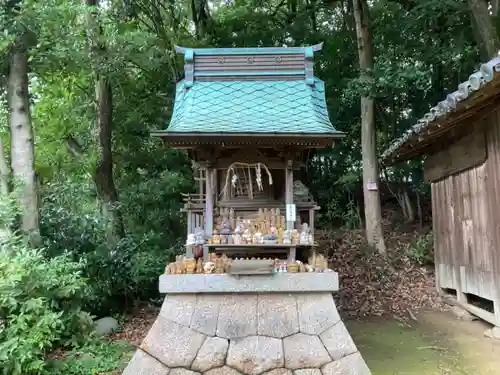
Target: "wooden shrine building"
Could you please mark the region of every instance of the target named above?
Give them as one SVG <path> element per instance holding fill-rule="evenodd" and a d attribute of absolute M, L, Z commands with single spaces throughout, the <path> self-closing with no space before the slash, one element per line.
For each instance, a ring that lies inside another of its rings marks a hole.
<path fill-rule="evenodd" d="M 452 93 L 430 110 L 416 125 L 411 128 L 382 155 L 384 162 L 390 164 L 424 155 L 424 176 L 431 185 L 435 261 L 437 286 L 441 293 L 453 296 L 453 302 L 496 326 L 500 326 L 500 73 L 500 58 L 495 58 L 480 67 L 479 71 L 473 74 Z"/>
<path fill-rule="evenodd" d="M 252 249 L 253 253 L 284 252 L 294 260 L 296 248 L 311 248 L 314 244 L 314 214 L 318 207 L 299 178 L 307 160 L 316 149 L 330 147 L 344 135 L 332 126 L 327 111 L 324 83 L 313 75 L 313 54 L 321 49 L 321 45 L 307 47 L 285 48 L 239 48 L 199 49 L 176 47 L 176 51 L 184 55 L 185 77 L 177 84 L 175 103 L 171 120 L 168 129 L 151 133 L 162 138 L 166 146 L 187 151 L 193 163 L 198 183 L 196 194 L 186 196 L 184 210 L 187 215 L 187 248 L 204 243 L 205 257 L 208 250 L 230 252 Z"/>

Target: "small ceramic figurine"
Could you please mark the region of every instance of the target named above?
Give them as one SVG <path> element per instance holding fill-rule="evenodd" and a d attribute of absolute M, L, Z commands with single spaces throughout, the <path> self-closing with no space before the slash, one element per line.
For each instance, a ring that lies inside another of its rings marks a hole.
<path fill-rule="evenodd" d="M 293 229 L 292 232 L 291 236 L 292 244 L 298 244 L 300 239 L 300 235 L 298 231 L 299 230 Z"/>
<path fill-rule="evenodd" d="M 190 233 L 189 235 L 188 233 L 186 244 L 189 245 L 195 245 L 196 243 L 196 238 L 194 233 Z"/>
<path fill-rule="evenodd" d="M 241 237 L 242 241 L 242 243 L 246 244 L 247 243 L 251 243 L 252 237 L 250 233 L 250 232 L 249 228 L 245 228 Z"/>
<path fill-rule="evenodd" d="M 277 232 L 277 237 L 278 243 L 283 243 L 284 237 L 284 229 L 282 227 L 278 227 Z"/>
<path fill-rule="evenodd" d="M 184 263 L 185 270 L 187 274 L 191 274 L 195 273 L 196 265 L 196 261 L 193 257 L 192 259 L 186 259 L 183 261 Z"/>
<path fill-rule="evenodd" d="M 225 273 L 227 272 L 231 261 L 229 257 L 225 254 L 224 253 L 221 257 L 221 259 L 223 263 L 224 270 L 222 271 Z"/>
<path fill-rule="evenodd" d="M 183 270 L 182 263 L 175 261 L 173 267 L 173 274 L 177 274 L 176 275 L 184 273 L 183 272 Z"/>
<path fill-rule="evenodd" d="M 306 266 L 301 262 L 299 264 L 299 272 L 307 272 Z"/>
<path fill-rule="evenodd" d="M 215 261 L 215 266 L 214 273 L 219 274 L 225 273 L 224 272 L 224 260 L 221 258 L 217 258 Z"/>
<path fill-rule="evenodd" d="M 198 227 L 198 228 L 195 229 L 195 240 L 196 244 L 204 244 L 205 242 L 204 233 L 203 229 Z"/>
<path fill-rule="evenodd" d="M 198 274 L 202 274 L 203 272 L 203 263 L 201 258 L 198 258 L 196 266 L 196 273 Z"/>
<path fill-rule="evenodd" d="M 243 224 L 241 218 L 242 217 L 238 217 L 236 226 L 234 232 L 236 234 L 240 234 L 240 236 L 243 232 Z"/>
<path fill-rule="evenodd" d="M 260 244 L 262 239 L 262 233 L 258 231 L 256 232 L 255 232 L 252 239 L 252 243 L 255 244 Z"/>
<path fill-rule="evenodd" d="M 215 268 L 215 263 L 211 262 L 206 262 L 203 267 L 204 269 L 204 273 L 210 274 L 214 272 Z"/>
<path fill-rule="evenodd" d="M 299 266 L 297 262 L 293 261 L 289 263 L 288 264 L 288 272 L 294 273 L 298 272 L 299 268 Z"/>
<path fill-rule="evenodd" d="M 212 242 L 214 244 L 219 244 L 221 243 L 221 239 L 217 230 L 215 230 L 213 231 Z"/>
<path fill-rule="evenodd" d="M 232 231 L 230 222 L 228 221 L 224 221 L 221 226 L 220 233 L 222 235 L 227 235 L 231 234 Z"/>
<path fill-rule="evenodd" d="M 171 263 L 167 265 L 165 269 L 165 274 L 173 274 L 174 272 L 173 267 L 173 263 Z"/>

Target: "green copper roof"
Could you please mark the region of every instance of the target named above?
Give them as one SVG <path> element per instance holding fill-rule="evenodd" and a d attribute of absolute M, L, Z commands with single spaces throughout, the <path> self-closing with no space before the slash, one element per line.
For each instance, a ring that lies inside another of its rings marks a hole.
<path fill-rule="evenodd" d="M 196 81 L 192 86 L 186 85 L 184 80 L 177 84 L 175 104 L 170 124 L 166 133 L 220 132 L 237 133 L 290 133 L 343 134 L 335 130 L 330 121 L 326 107 L 324 83 L 314 76 L 314 84 L 309 86 L 304 79 L 299 80 L 279 81 L 216 81 L 204 82 Z"/>

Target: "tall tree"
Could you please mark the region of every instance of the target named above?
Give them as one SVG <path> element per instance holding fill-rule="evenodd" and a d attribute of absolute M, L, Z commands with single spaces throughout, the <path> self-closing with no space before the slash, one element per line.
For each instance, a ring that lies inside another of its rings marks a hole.
<path fill-rule="evenodd" d="M 98 20 L 99 0 L 85 0 L 85 4 L 89 7 L 87 15 L 88 27 L 88 35 L 91 57 L 95 74 L 96 110 L 96 127 L 98 156 L 93 176 L 101 206 L 101 210 L 108 223 L 108 241 L 113 244 L 123 235 L 124 231 L 123 219 L 118 204 L 119 203 L 118 194 L 115 184 L 113 174 L 112 136 L 113 128 L 113 92 L 110 80 L 103 74 L 101 65 L 102 61 L 105 57 L 106 49 L 105 45 L 100 41 L 102 32 Z"/>
<path fill-rule="evenodd" d="M 16 38 L 11 48 L 8 81 L 8 96 L 10 115 L 11 149 L 11 165 L 15 182 L 19 184 L 20 203 L 22 211 L 22 230 L 29 235 L 32 245 L 40 245 L 39 211 L 34 156 L 34 144 L 32 123 L 29 98 L 28 69 L 28 49 L 26 36 L 22 35 Z"/>
<path fill-rule="evenodd" d="M 470 8 L 473 24 L 480 40 L 480 47 L 483 53 L 487 55 L 487 58 L 492 58 L 499 52 L 500 46 L 499 37 L 493 22 L 492 15 L 496 18 L 498 10 L 498 2 L 493 0 L 491 9 L 488 0 L 467 0 Z"/>
<path fill-rule="evenodd" d="M 368 243 L 376 247 L 380 254 L 385 253 L 386 249 L 383 233 L 380 197 L 378 188 L 379 176 L 379 170 L 376 152 L 375 105 L 374 100 L 368 91 L 363 91 L 361 99 L 361 141 L 362 153 L 363 185 L 365 216 L 366 235 Z M 372 37 L 370 31 L 370 17 L 367 0 L 353 0 L 353 7 L 355 20 L 359 60 L 360 74 L 364 81 L 369 81 L 372 76 L 373 66 L 373 52 Z"/>

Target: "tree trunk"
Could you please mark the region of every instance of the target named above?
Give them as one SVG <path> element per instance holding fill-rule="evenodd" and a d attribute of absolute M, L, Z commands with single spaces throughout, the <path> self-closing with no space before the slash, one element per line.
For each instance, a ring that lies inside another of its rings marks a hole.
<path fill-rule="evenodd" d="M 7 196 L 10 192 L 10 187 L 9 189 L 11 171 L 6 157 L 5 152 L 4 146 L 3 137 L 0 136 L 0 193 L 2 197 Z"/>
<path fill-rule="evenodd" d="M 380 196 L 378 188 L 379 176 L 377 155 L 376 154 L 376 136 L 374 110 L 374 99 L 368 94 L 363 93 L 361 99 L 361 132 L 364 198 L 366 235 L 369 244 L 375 246 L 379 253 L 384 254 L 386 250 L 383 234 Z M 353 7 L 356 27 L 360 72 L 361 76 L 371 77 L 371 71 L 373 67 L 373 49 L 371 35 L 369 30 L 370 24 L 369 12 L 367 0 L 353 0 Z"/>
<path fill-rule="evenodd" d="M 19 184 L 18 191 L 22 217 L 22 231 L 28 234 L 32 246 L 37 246 L 41 244 L 39 225 L 38 196 L 35 170 L 34 165 L 34 143 L 29 101 L 28 80 L 28 50 L 22 46 L 14 46 L 11 54 L 11 58 L 8 83 L 8 92 L 10 115 L 11 149 L 11 164 L 15 183 Z"/>
<path fill-rule="evenodd" d="M 0 189 L 1 199 L 8 199 L 10 191 L 9 184 L 10 186 L 10 177 L 11 173 L 10 169 L 5 153 L 3 139 L 0 135 Z M 11 221 L 12 221 L 10 217 L 2 217 L 2 221 L 0 224 L 0 243 L 8 240 L 11 236 Z M 9 215 L 9 212 L 6 213 Z"/>
<path fill-rule="evenodd" d="M 491 3 L 491 10 L 493 18 L 498 16 L 500 1 L 498 0 L 492 0 Z"/>
<path fill-rule="evenodd" d="M 481 41 L 480 47 L 487 54 L 488 58 L 492 58 L 498 54 L 499 47 L 500 45 L 498 35 L 488 8 L 489 4 L 486 0 L 468 0 L 469 7 L 473 18 L 473 24 Z"/>
<path fill-rule="evenodd" d="M 118 204 L 119 200 L 113 176 L 112 145 L 112 112 L 113 108 L 112 99 L 112 89 L 111 85 L 107 79 L 100 77 L 96 85 L 96 91 L 98 107 L 97 119 L 98 141 L 100 156 L 96 163 L 96 168 L 94 178 L 104 217 L 108 219 L 108 241 L 115 242 L 124 235 L 123 219 Z"/>
<path fill-rule="evenodd" d="M 98 152 L 99 153 L 93 177 L 100 202 L 101 211 L 108 223 L 107 234 L 107 239 L 109 244 L 115 244 L 124 234 L 124 230 L 123 219 L 118 204 L 119 202 L 117 190 L 114 182 L 113 171 L 112 144 L 113 114 L 112 89 L 111 84 L 107 78 L 96 72 L 96 100 L 97 106 L 96 113 L 96 128 Z M 104 57 L 106 52 L 105 47 L 96 40 L 101 31 L 94 17 L 94 12 L 98 6 L 98 0 L 85 0 L 85 4 L 92 8 L 88 15 L 89 39 L 93 61 L 98 63 L 99 59 Z"/>
<path fill-rule="evenodd" d="M 423 224 L 423 214 L 422 209 L 420 196 L 420 192 L 418 190 L 416 194 L 417 200 L 417 206 L 419 222 L 419 228 L 422 228 Z"/>
<path fill-rule="evenodd" d="M 415 214 L 411 200 L 407 190 L 406 187 L 403 191 L 403 195 L 404 203 L 406 207 L 407 217 L 407 221 L 410 222 L 414 222 L 415 220 Z"/>

